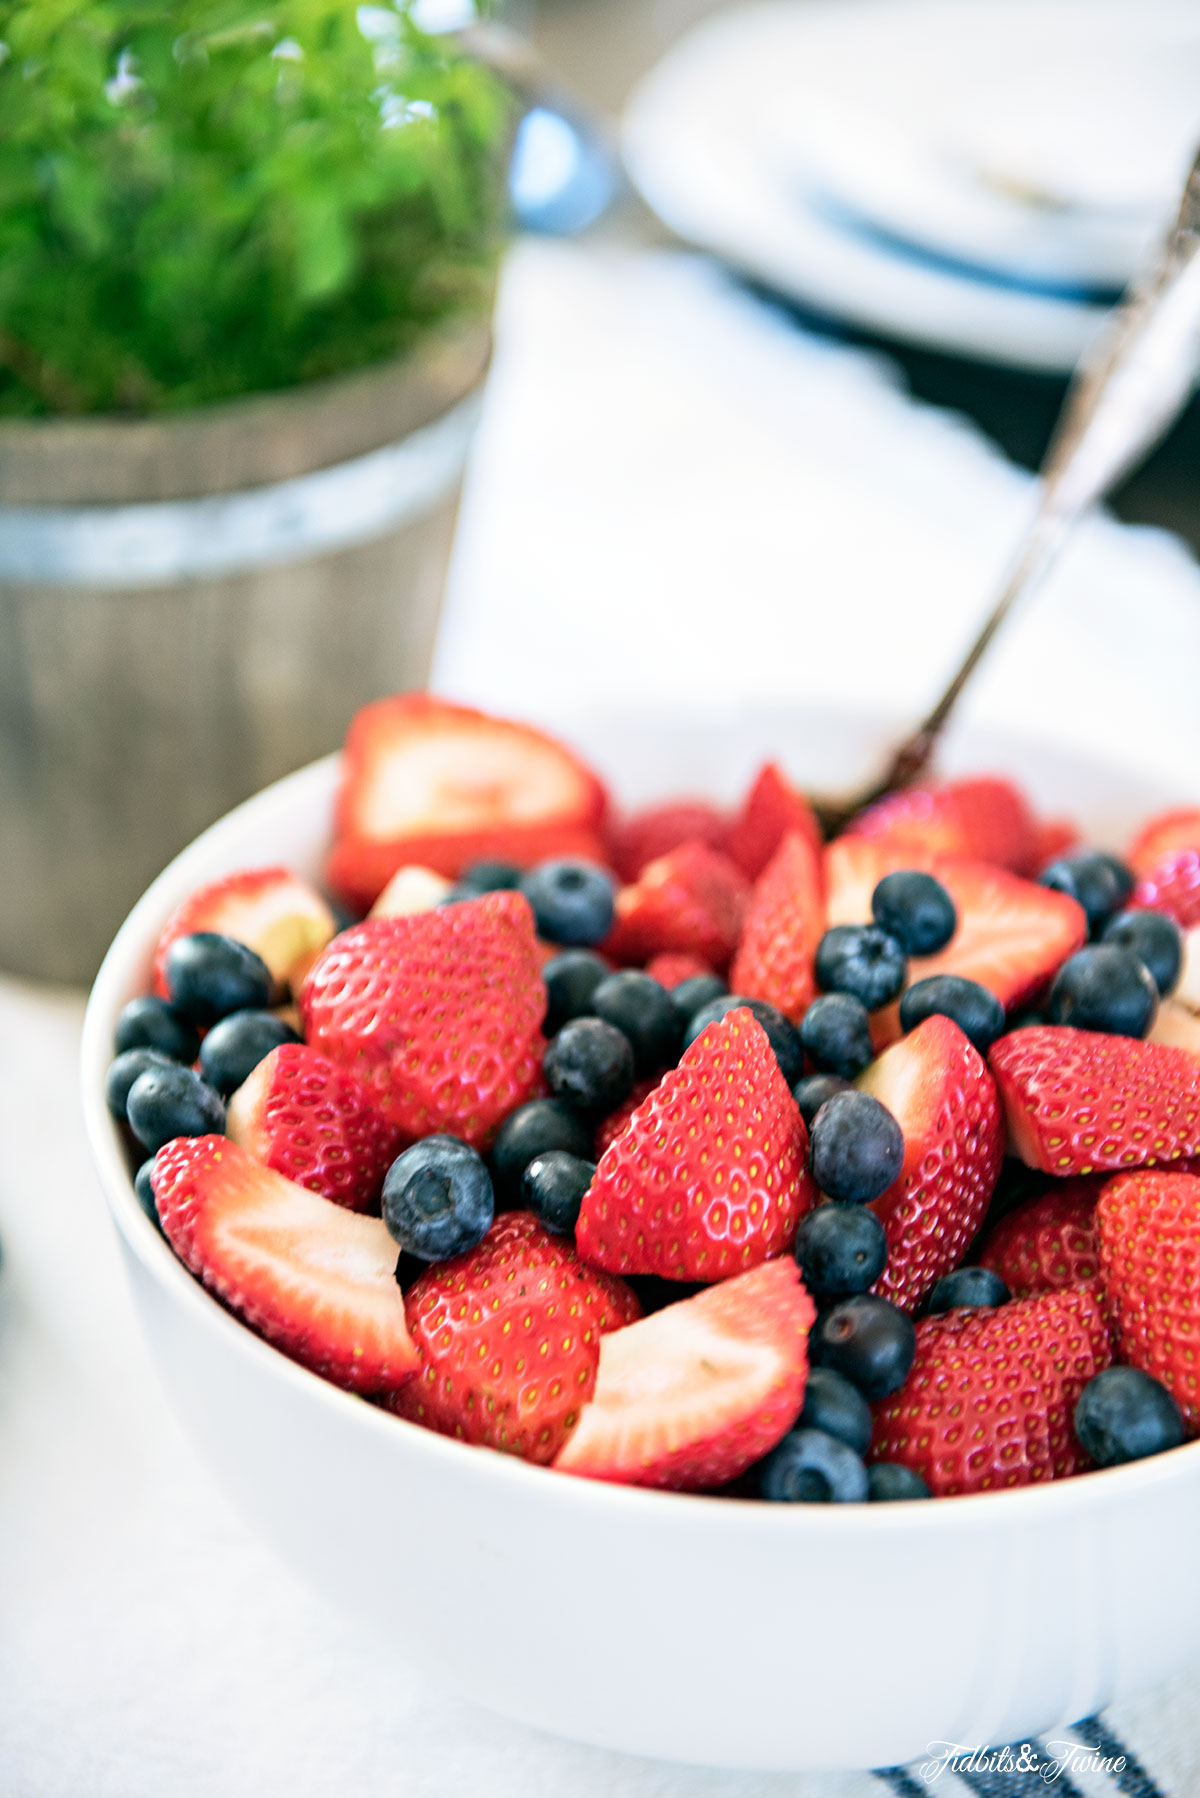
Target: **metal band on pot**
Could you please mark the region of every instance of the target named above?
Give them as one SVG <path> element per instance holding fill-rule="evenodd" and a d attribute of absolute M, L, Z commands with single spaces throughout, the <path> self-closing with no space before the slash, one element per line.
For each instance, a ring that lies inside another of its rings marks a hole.
<path fill-rule="evenodd" d="M 451 491 L 462 471 L 482 402 L 475 392 L 439 418 L 395 443 L 332 467 L 247 491 L 182 500 L 116 505 L 56 506 L 0 506 L 0 579 L 59 586 L 115 588 L 166 586 L 190 578 L 229 575 L 333 552 L 372 539 L 426 513 Z"/>

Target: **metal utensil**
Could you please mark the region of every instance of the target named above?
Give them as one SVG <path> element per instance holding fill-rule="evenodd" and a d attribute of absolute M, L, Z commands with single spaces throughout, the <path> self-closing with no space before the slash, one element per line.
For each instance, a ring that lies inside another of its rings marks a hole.
<path fill-rule="evenodd" d="M 1190 396 L 1200 364 L 1200 153 L 1189 174 L 1176 220 L 1156 253 L 1134 281 L 1075 374 L 1042 466 L 1039 505 L 992 609 L 956 673 L 929 714 L 895 752 L 882 776 L 856 793 L 814 802 L 823 825 L 830 834 L 841 829 L 857 811 L 892 790 L 912 784 L 922 775 L 962 693 L 1018 599 L 1027 595 L 1045 576 L 1081 515 L 1115 486 L 1163 436 Z"/>

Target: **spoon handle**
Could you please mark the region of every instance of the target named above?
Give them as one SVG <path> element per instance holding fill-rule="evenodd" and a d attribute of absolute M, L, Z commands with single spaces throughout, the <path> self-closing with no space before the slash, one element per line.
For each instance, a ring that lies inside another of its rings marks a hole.
<path fill-rule="evenodd" d="M 1117 307 L 1076 371 L 1043 463 L 1038 507 L 992 610 L 944 693 L 916 731 L 897 749 L 884 777 L 868 793 L 855 796 L 853 810 L 921 775 L 961 693 L 1011 609 L 1045 575 L 1082 512 L 1106 494 L 1159 441 L 1189 398 L 1200 362 L 1200 154 L 1189 174 L 1176 220 L 1160 248 Z"/>

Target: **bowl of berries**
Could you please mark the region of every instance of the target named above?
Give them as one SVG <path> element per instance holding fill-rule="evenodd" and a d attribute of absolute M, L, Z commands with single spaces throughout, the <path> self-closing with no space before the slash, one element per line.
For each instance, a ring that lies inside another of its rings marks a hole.
<path fill-rule="evenodd" d="M 879 721 L 804 717 L 580 725 L 595 761 L 530 727 L 411 693 L 365 708 L 342 752 L 271 787 L 208 830 L 168 867 L 129 916 L 97 977 L 85 1028 L 83 1079 L 89 1134 L 151 1350 L 182 1421 L 244 1515 L 309 1581 L 470 1698 L 587 1743 L 702 1764 L 783 1769 L 895 1766 L 938 1742 L 1001 1743 L 1071 1722 L 1200 1653 L 1200 1384 L 1200 805 L 1030 741 L 962 744 L 973 773 L 889 795 L 824 842 L 804 786 L 830 786 L 877 737 Z"/>

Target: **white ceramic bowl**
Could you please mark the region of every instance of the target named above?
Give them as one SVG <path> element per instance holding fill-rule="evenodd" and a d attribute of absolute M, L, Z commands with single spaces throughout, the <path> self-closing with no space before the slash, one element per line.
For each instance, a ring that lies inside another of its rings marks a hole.
<path fill-rule="evenodd" d="M 931 1741 L 1001 1744 L 1077 1719 L 1200 1653 L 1200 1443 L 1138 1465 L 1038 1488 L 930 1503 L 851 1507 L 788 1507 L 641 1491 L 568 1478 L 425 1432 L 327 1384 L 266 1345 L 203 1291 L 140 1210 L 102 1090 L 116 1016 L 125 1000 L 147 987 L 153 943 L 167 911 L 202 880 L 276 859 L 315 874 L 327 839 L 337 763 L 331 757 L 268 789 L 206 832 L 167 869 L 129 916 L 98 975 L 84 1028 L 83 1081 L 89 1134 L 151 1350 L 186 1429 L 244 1516 L 311 1582 L 466 1695 L 495 1710 L 588 1743 L 671 1759 L 745 1768 L 868 1768 L 917 1758 Z M 643 791 L 676 788 L 735 790 L 758 749 L 777 749 L 802 778 L 847 768 L 887 726 L 808 718 L 744 718 L 725 725 L 593 727 L 581 733 L 603 768 L 621 765 Z M 1044 802 L 1069 805 L 1094 829 L 1182 797 L 1138 788 L 1117 772 L 1028 743 L 965 742 L 959 760 L 1020 770 Z"/>

